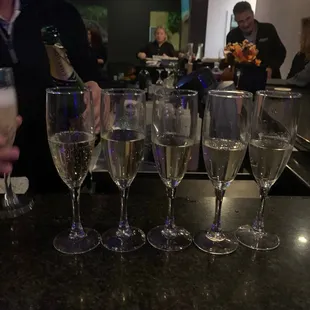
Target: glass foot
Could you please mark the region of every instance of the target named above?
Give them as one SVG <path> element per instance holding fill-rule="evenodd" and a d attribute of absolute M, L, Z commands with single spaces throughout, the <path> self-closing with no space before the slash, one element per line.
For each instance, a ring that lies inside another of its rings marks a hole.
<path fill-rule="evenodd" d="M 125 252 L 129 252 L 134 251 L 138 249 L 144 245 L 146 241 L 146 238 L 144 232 L 138 228 L 130 227 L 130 234 L 120 234 L 119 229 L 117 228 L 113 228 L 105 232 L 102 236 L 102 243 L 105 248 L 111 251 L 124 253 Z"/>
<path fill-rule="evenodd" d="M 62 232 L 55 237 L 53 244 L 56 250 L 64 254 L 82 254 L 90 251 L 94 249 L 99 245 L 101 240 L 100 235 L 96 230 L 85 228 L 84 230 L 86 234 L 85 238 L 74 239 L 70 239 L 69 236 L 70 231 L 66 231 Z"/>
<path fill-rule="evenodd" d="M 175 251 L 180 251 L 185 249 L 191 245 L 192 241 L 192 237 L 190 233 L 185 229 L 181 227 L 176 226 L 174 230 L 169 234 L 173 235 L 169 237 L 165 236 L 165 227 L 163 224 L 162 226 L 158 226 L 154 228 L 148 233 L 147 238 L 150 244 L 155 248 L 161 250 L 170 252 Z"/>
<path fill-rule="evenodd" d="M 34 204 L 34 200 L 26 195 L 14 195 L 14 197 L 10 199 L 3 197 L 2 202 L 0 206 L 0 219 L 11 218 L 15 218 L 24 214 L 28 212 L 33 208 Z"/>
<path fill-rule="evenodd" d="M 216 238 L 210 232 L 206 231 L 200 231 L 194 238 L 194 242 L 197 247 L 201 250 L 208 253 L 215 255 L 224 255 L 233 253 L 238 247 L 238 242 L 233 233 L 223 232 L 221 233 L 220 237 Z"/>
<path fill-rule="evenodd" d="M 247 247 L 255 250 L 266 251 L 276 249 L 280 244 L 280 240 L 278 236 L 274 234 L 266 233 L 268 232 L 260 233 L 259 233 L 253 230 L 253 229 L 250 225 L 247 225 L 239 227 L 235 233 L 237 239 L 240 243 L 241 244 Z"/>

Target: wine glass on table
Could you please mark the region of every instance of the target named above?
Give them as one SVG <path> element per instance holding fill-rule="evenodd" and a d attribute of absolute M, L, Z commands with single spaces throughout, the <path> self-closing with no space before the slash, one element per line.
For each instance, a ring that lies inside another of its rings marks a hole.
<path fill-rule="evenodd" d="M 88 228 L 83 228 L 80 218 L 80 188 L 89 170 L 91 162 L 95 141 L 95 130 L 94 111 L 91 92 L 88 88 L 82 89 L 66 87 L 68 88 L 55 88 L 47 89 L 46 102 L 46 114 L 47 132 L 49 145 L 54 164 L 63 182 L 70 188 L 73 212 L 71 230 L 62 232 L 56 236 L 53 243 L 55 248 L 60 252 L 67 254 L 81 254 L 89 251 L 97 247 L 100 243 L 100 236 L 96 230 Z"/>
<path fill-rule="evenodd" d="M 216 200 L 215 209 L 215 215 L 213 223 L 209 230 L 199 232 L 194 238 L 194 242 L 198 248 L 207 253 L 218 255 L 230 254 L 236 250 L 238 246 L 238 242 L 233 233 L 223 232 L 221 226 L 221 212 L 224 195 L 227 188 L 235 178 L 239 170 L 245 156 L 250 136 L 251 109 L 252 105 L 252 94 L 247 92 L 239 91 L 227 91 L 211 90 L 208 95 L 207 105 L 205 109 L 202 137 L 203 153 L 205 165 L 208 175 L 215 189 L 215 196 Z"/>
<path fill-rule="evenodd" d="M 179 251 L 188 247 L 192 242 L 192 236 L 186 229 L 175 225 L 174 210 L 174 203 L 176 188 L 182 180 L 187 170 L 187 166 L 190 159 L 192 146 L 194 145 L 197 131 L 198 107 L 198 96 L 197 92 L 189 90 L 176 90 L 162 89 L 155 92 L 156 98 L 153 107 L 153 114 L 152 137 L 153 153 L 157 169 L 162 180 L 166 187 L 166 191 L 168 198 L 168 214 L 164 225 L 158 226 L 154 228 L 149 232 L 147 237 L 150 244 L 157 249 L 167 251 Z"/>
<path fill-rule="evenodd" d="M 102 235 L 102 243 L 104 247 L 112 251 L 119 252 L 128 252 L 133 251 L 141 247 L 145 244 L 145 235 L 143 231 L 138 228 L 129 226 L 127 215 L 127 203 L 130 187 L 138 171 L 139 166 L 143 159 L 144 147 L 144 143 L 146 132 L 146 113 L 145 92 L 137 89 L 108 89 L 103 91 L 101 111 L 103 111 L 103 106 L 109 105 L 109 116 L 108 120 L 104 120 L 103 112 L 101 115 L 101 138 L 102 148 L 106 162 L 108 171 L 112 179 L 120 190 L 121 206 L 121 213 L 118 227 L 110 229 Z"/>
<path fill-rule="evenodd" d="M 6 138 L 6 147 L 12 147 L 15 137 L 17 124 L 16 119 L 18 112 L 17 98 L 14 83 L 13 72 L 11 68 L 0 68 L 0 134 Z M 27 212 L 33 208 L 34 201 L 26 195 L 18 195 L 13 191 L 10 174 L 4 174 L 4 190 L 5 192 L 4 197 L 0 206 L 0 218 L 14 218 Z"/>
<path fill-rule="evenodd" d="M 164 82 L 161 77 L 162 71 L 162 69 L 156 69 L 156 70 L 158 73 L 158 78 L 155 84 L 156 85 L 160 86 L 163 85 Z"/>
<path fill-rule="evenodd" d="M 96 145 L 93 151 L 90 164 L 89 171 L 89 192 L 90 194 L 94 194 L 96 190 L 96 184 L 93 179 L 93 173 L 97 163 L 102 150 L 101 143 L 98 143 L 98 145 Z"/>
<path fill-rule="evenodd" d="M 249 152 L 252 171 L 259 188 L 261 203 L 255 219 L 252 225 L 247 225 L 239 227 L 235 234 L 239 242 L 243 245 L 252 249 L 259 250 L 272 250 L 278 247 L 280 243 L 280 239 L 277 235 L 266 232 L 264 228 L 264 215 L 266 198 L 270 189 L 280 176 L 285 168 L 293 149 L 297 132 L 297 127 L 299 115 L 301 94 L 297 93 L 276 91 L 258 91 L 256 94 L 256 100 L 251 129 L 251 137 L 249 145 Z"/>

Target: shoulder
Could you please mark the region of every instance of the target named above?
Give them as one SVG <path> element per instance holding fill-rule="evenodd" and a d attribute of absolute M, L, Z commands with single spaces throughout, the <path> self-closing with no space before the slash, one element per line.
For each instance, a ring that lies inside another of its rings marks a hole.
<path fill-rule="evenodd" d="M 272 32 L 276 31 L 276 29 L 274 25 L 270 23 L 264 23 L 258 22 L 258 26 L 260 29 L 265 31 L 268 32 L 272 31 Z"/>
<path fill-rule="evenodd" d="M 240 33 L 240 29 L 238 27 L 233 29 L 227 34 L 227 38 L 232 38 L 239 37 Z"/>
<path fill-rule="evenodd" d="M 168 47 L 173 48 L 173 45 L 169 42 L 166 41 L 164 44 Z"/>

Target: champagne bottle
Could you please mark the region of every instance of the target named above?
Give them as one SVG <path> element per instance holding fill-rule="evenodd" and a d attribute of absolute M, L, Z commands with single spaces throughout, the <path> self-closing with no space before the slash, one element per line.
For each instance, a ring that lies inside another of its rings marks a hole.
<path fill-rule="evenodd" d="M 65 86 L 76 87 L 82 89 L 84 88 L 84 84 L 82 80 L 78 75 L 71 64 L 69 59 L 67 55 L 67 52 L 61 41 L 59 33 L 56 27 L 52 26 L 45 26 L 41 31 L 43 42 L 44 43 L 49 60 L 50 66 L 50 72 L 54 82 L 56 86 Z"/>

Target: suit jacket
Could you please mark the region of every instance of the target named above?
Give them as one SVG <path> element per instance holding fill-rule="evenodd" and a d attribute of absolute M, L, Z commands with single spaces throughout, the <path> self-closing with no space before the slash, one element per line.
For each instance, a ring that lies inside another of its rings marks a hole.
<path fill-rule="evenodd" d="M 281 78 L 280 68 L 284 61 L 286 57 L 286 49 L 281 41 L 277 32 L 275 28 L 272 24 L 268 23 L 261 23 L 256 20 L 257 26 L 256 46 L 259 51 L 257 58 L 261 60 L 263 64 L 272 69 L 272 78 Z M 237 42 L 240 43 L 246 39 L 239 27 L 234 29 L 229 32 L 226 39 L 227 43 L 233 43 Z"/>

